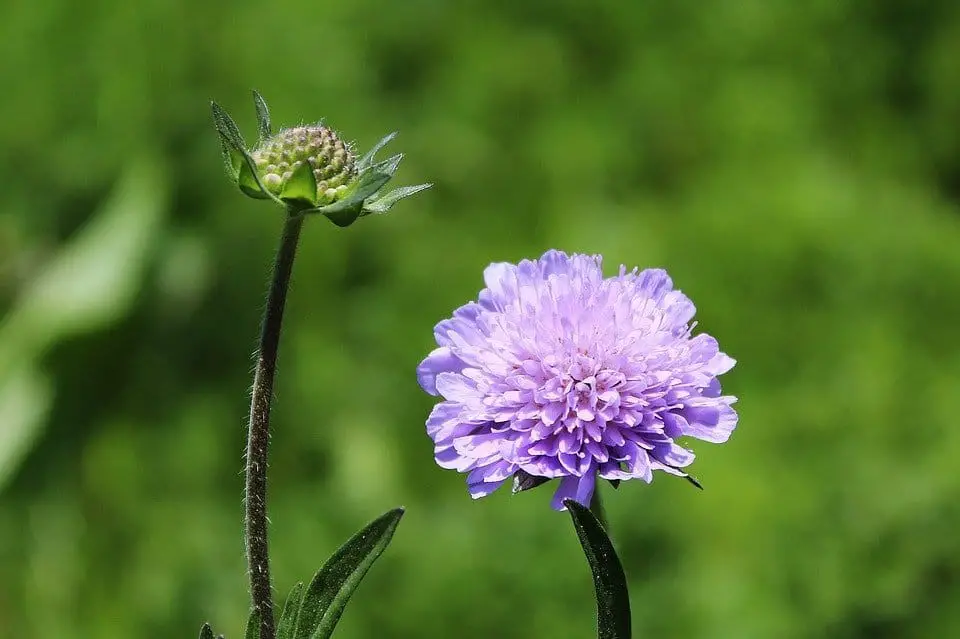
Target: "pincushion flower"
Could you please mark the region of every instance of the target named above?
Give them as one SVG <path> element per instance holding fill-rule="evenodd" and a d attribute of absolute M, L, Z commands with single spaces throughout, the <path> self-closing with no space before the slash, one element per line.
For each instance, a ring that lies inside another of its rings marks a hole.
<path fill-rule="evenodd" d="M 726 442 L 736 425 L 735 397 L 722 395 L 718 376 L 730 370 L 736 362 L 719 350 L 718 341 L 706 334 L 693 335 L 695 307 L 689 298 L 676 289 L 666 271 L 655 269 L 627 271 L 623 266 L 615 277 L 603 278 L 600 257 L 549 251 L 536 261 L 491 264 L 484 272 L 485 285 L 476 302 L 465 304 L 434 328 L 437 346 L 416 370 L 422 389 L 443 399 L 432 410 L 425 426 L 435 445 L 435 460 L 441 467 L 465 473 L 470 494 L 475 498 L 487 496 L 513 477 L 515 491 L 559 478 L 552 505 L 561 511 L 564 498 L 589 506 L 598 476 L 617 485 L 621 480 L 641 479 L 649 483 L 657 470 L 684 477 L 695 455 L 680 443 L 685 436 L 715 443 Z"/>

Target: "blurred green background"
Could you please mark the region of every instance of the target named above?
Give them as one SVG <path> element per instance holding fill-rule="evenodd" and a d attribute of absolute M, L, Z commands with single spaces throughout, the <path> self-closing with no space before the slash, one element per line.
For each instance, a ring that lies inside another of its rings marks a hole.
<path fill-rule="evenodd" d="M 630 581 L 637 637 L 960 637 L 960 197 L 960 3 L 952 1 L 654 2 L 539 0 L 196 3 L 182 0 L 6 2 L 0 12 L 0 304 L 0 637 L 194 637 L 205 619 L 230 639 L 241 637 L 247 606 L 241 523 L 242 452 L 253 349 L 281 213 L 234 191 L 224 176 L 207 101 L 223 103 L 252 139 L 255 128 L 249 89 L 263 92 L 279 125 L 324 118 L 364 149 L 394 128 L 402 134 L 388 150 L 408 153 L 396 184 L 433 181 L 436 188 L 344 231 L 319 218 L 306 226 L 288 308 L 275 407 L 270 509 L 275 582 L 281 598 L 359 527 L 396 504 L 409 508 L 392 545 L 362 585 L 341 622 L 337 637 L 589 638 L 594 632 L 593 585 L 568 517 L 549 510 L 550 489 L 471 502 L 461 476 L 435 467 L 423 423 L 433 401 L 417 387 L 413 368 L 432 346 L 432 325 L 478 293 L 485 264 L 538 256 L 548 248 L 604 254 L 609 273 L 620 264 L 665 267 L 698 305 L 700 325 L 740 362 L 723 387 L 740 398 L 741 425 L 728 445 L 696 445 L 702 493 L 666 475 L 606 495 L 611 523 Z"/>

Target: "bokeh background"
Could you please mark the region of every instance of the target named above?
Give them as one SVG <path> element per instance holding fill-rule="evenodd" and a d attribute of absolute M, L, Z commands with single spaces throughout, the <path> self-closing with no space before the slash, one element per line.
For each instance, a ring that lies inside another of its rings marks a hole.
<path fill-rule="evenodd" d="M 241 527 L 242 449 L 253 351 L 280 211 L 237 194 L 225 180 L 207 103 L 214 97 L 254 136 L 251 87 L 266 95 L 278 124 L 325 119 L 364 149 L 394 128 L 402 134 L 390 148 L 408 153 L 396 183 L 435 182 L 435 189 L 343 231 L 319 218 L 306 225 L 288 308 L 278 383 L 270 485 L 274 577 L 281 598 L 360 526 L 397 504 L 409 509 L 392 544 L 350 603 L 337 637 L 584 638 L 595 633 L 591 578 L 567 516 L 548 509 L 550 489 L 471 502 L 460 475 L 435 467 L 423 424 L 432 402 L 417 386 L 413 369 L 432 345 L 432 325 L 478 292 L 485 264 L 540 255 L 547 248 L 604 254 L 610 273 L 619 265 L 666 267 L 699 307 L 698 321 L 740 362 L 723 385 L 739 397 L 740 427 L 726 446 L 695 445 L 704 493 L 666 475 L 605 494 L 613 531 L 630 579 L 637 637 L 960 637 L 960 3 L 863 0 L 654 2 L 539 0 L 196 3 L 183 0 L 6 2 L 0 10 L 0 305 L 0 637 L 194 637 L 205 619 L 230 638 L 241 637 L 247 606 Z"/>

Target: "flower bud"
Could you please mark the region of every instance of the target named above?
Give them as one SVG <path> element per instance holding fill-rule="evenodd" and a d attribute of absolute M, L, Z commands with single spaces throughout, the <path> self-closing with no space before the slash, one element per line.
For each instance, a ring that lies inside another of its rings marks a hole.
<path fill-rule="evenodd" d="M 334 202 L 347 192 L 347 184 L 356 177 L 356 157 L 350 145 L 342 141 L 333 130 L 320 124 L 285 129 L 260 143 L 251 153 L 259 179 L 266 189 L 276 196 L 280 196 L 296 170 L 305 162 L 313 174 L 316 185 L 316 199 L 314 204 L 320 205 Z"/>
<path fill-rule="evenodd" d="M 385 213 L 399 200 L 430 187 L 426 184 L 398 188 L 383 194 L 382 189 L 391 179 L 403 156 L 399 153 L 383 161 L 375 161 L 375 154 L 396 135 L 387 135 L 362 157 L 358 158 L 351 144 L 344 142 L 331 128 L 318 124 L 283 129 L 276 134 L 272 133 L 268 108 L 262 97 L 254 91 L 255 104 L 258 118 L 259 142 L 252 150 L 248 150 L 234 121 L 218 104 L 212 103 L 213 119 L 220 138 L 228 174 L 244 194 L 254 198 L 272 200 L 294 214 L 322 214 L 339 226 L 347 226 L 360 217 L 374 213 Z"/>

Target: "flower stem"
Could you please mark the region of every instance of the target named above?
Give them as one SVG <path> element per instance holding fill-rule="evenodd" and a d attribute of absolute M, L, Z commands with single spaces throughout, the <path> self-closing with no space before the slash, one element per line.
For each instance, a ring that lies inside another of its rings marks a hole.
<path fill-rule="evenodd" d="M 245 539 L 252 604 L 260 619 L 260 639 L 275 639 L 272 591 L 269 564 L 266 497 L 268 452 L 270 434 L 269 421 L 282 319 L 293 263 L 304 218 L 290 211 L 285 223 L 275 262 L 262 325 L 251 400 L 245 475 Z"/>
<path fill-rule="evenodd" d="M 599 481 L 591 498 L 589 509 L 598 520 L 603 528 L 609 536 L 609 527 L 605 511 L 600 494 Z"/>

